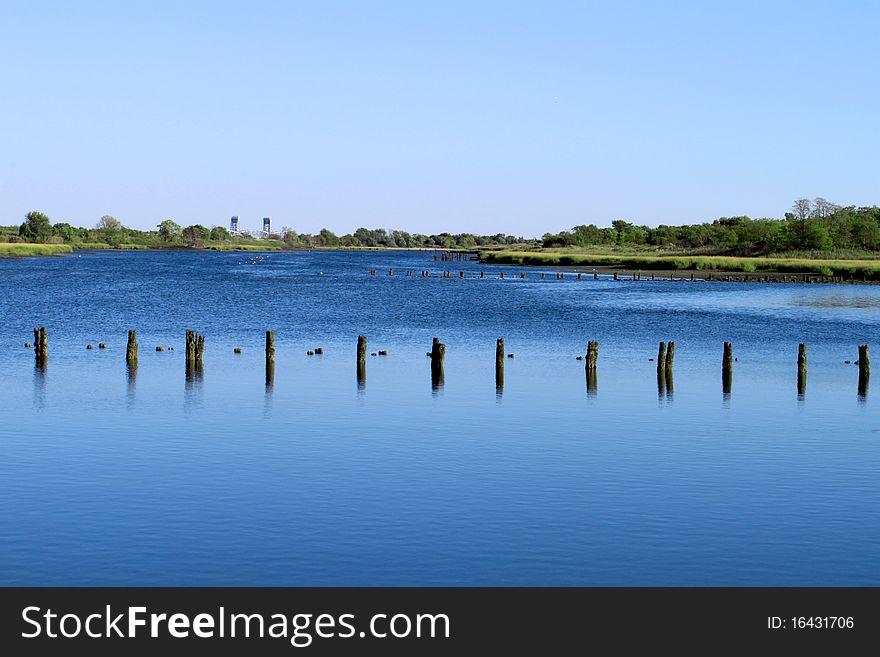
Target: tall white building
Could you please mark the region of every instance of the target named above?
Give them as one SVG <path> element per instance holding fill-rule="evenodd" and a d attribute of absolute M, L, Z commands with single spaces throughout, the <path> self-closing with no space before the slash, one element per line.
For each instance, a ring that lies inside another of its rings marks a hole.
<path fill-rule="evenodd" d="M 271 232 L 271 217 L 263 217 L 263 226 L 262 230 L 264 237 L 268 237 Z"/>
<path fill-rule="evenodd" d="M 240 227 L 239 217 L 240 216 L 236 215 L 231 217 L 230 224 L 230 233 L 234 235 L 239 235 L 241 230 Z"/>

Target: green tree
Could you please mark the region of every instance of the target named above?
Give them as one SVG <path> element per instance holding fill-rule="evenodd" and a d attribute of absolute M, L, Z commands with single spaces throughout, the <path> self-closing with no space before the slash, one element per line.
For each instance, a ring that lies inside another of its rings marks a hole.
<path fill-rule="evenodd" d="M 70 242 L 75 240 L 77 231 L 71 224 L 62 222 L 63 223 L 58 223 L 52 226 L 52 236 L 59 238 L 65 242 Z"/>
<path fill-rule="evenodd" d="M 171 242 L 177 239 L 177 238 L 181 233 L 181 226 L 172 220 L 167 218 L 158 225 L 158 232 L 164 242 Z"/>
<path fill-rule="evenodd" d="M 324 246 L 337 246 L 340 244 L 340 240 L 331 230 L 324 228 L 320 230 L 318 237 L 318 241 L 319 245 Z"/>
<path fill-rule="evenodd" d="M 192 225 L 183 229 L 183 235 L 185 239 L 189 241 L 192 246 L 194 246 L 199 242 L 207 241 L 210 237 L 210 231 L 205 227 L 201 225 Z"/>
<path fill-rule="evenodd" d="M 103 215 L 100 219 L 96 226 L 96 230 L 101 234 L 103 241 L 109 244 L 117 241 L 122 234 L 123 226 L 121 222 L 111 215 Z"/>
<path fill-rule="evenodd" d="M 52 229 L 50 220 L 48 216 L 41 212 L 35 211 L 31 211 L 26 216 L 25 220 L 21 225 L 19 229 L 19 236 L 26 241 L 44 243 L 52 234 Z"/>
<path fill-rule="evenodd" d="M 220 226 L 216 226 L 211 229 L 210 234 L 210 240 L 215 241 L 225 241 L 231 239 L 231 236 L 228 230 Z"/>

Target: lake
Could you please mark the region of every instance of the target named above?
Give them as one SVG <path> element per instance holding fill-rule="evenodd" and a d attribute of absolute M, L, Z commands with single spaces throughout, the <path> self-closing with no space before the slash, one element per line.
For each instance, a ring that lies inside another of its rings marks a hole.
<path fill-rule="evenodd" d="M 285 253 L 99 252 L 40 259 L 0 260 L 0 366 L 3 388 L 0 439 L 0 583 L 34 585 L 880 585 L 880 388 L 858 395 L 857 346 L 878 343 L 880 287 L 791 284 L 565 280 L 470 262 L 435 262 L 432 253 L 323 251 Z M 206 335 L 203 375 L 186 379 L 183 331 L 189 327 Z M 675 340 L 674 389 L 658 390 L 655 359 L 659 340 Z M 432 385 L 429 351 L 434 335 L 447 344 L 443 385 Z M 589 339 L 600 341 L 596 388 L 587 390 L 582 354 Z M 368 351 L 388 350 L 388 356 L 367 357 L 365 384 L 357 385 L 355 353 L 358 334 L 368 336 Z M 263 350 L 265 330 L 277 331 L 274 385 L 266 387 Z M 34 368 L 33 327 L 49 330 L 49 362 L 45 370 Z M 736 361 L 730 394 L 722 393 L 722 342 L 732 341 Z M 137 328 L 141 352 L 137 372 L 130 375 L 125 364 L 126 331 Z M 809 370 L 806 394 L 797 395 L 797 343 L 808 343 Z M 503 392 L 495 386 L 495 340 L 503 335 L 507 352 Z M 466 279 L 419 278 L 424 270 L 465 272 Z"/>

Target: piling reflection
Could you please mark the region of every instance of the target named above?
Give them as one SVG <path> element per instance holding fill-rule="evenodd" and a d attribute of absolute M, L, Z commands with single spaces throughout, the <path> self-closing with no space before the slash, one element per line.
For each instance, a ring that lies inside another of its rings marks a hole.
<path fill-rule="evenodd" d="M 807 379 L 807 375 L 805 370 L 799 370 L 797 376 L 797 399 L 801 402 L 805 400 L 806 389 Z"/>
<path fill-rule="evenodd" d="M 504 383 L 504 368 L 503 363 L 500 366 L 496 364 L 495 373 L 495 389 L 496 399 L 500 401 L 503 397 Z"/>
<path fill-rule="evenodd" d="M 444 365 L 442 361 L 434 360 L 431 364 L 431 377 L 432 393 L 437 394 L 443 389 L 445 376 L 444 373 Z"/>
<path fill-rule="evenodd" d="M 598 390 L 596 368 L 588 368 L 585 370 L 586 374 L 586 388 L 588 397 L 595 398 Z"/>
<path fill-rule="evenodd" d="M 869 386 L 870 372 L 860 369 L 858 381 L 858 399 L 862 402 L 866 401 L 868 393 Z"/>
<path fill-rule="evenodd" d="M 359 360 L 358 359 L 357 366 L 356 378 L 357 382 L 357 390 L 360 395 L 365 394 L 366 380 L 366 363 Z"/>
<path fill-rule="evenodd" d="M 274 387 L 275 375 L 275 365 L 274 360 L 269 360 L 267 359 L 265 367 L 265 388 L 267 393 L 271 393 Z"/>
<path fill-rule="evenodd" d="M 126 397 L 127 407 L 131 409 L 134 405 L 135 399 L 137 372 L 138 369 L 136 364 L 130 361 L 126 364 L 126 374 L 127 388 Z"/>
<path fill-rule="evenodd" d="M 42 409 L 45 407 L 46 397 L 47 375 L 47 360 L 39 360 L 35 363 L 34 370 L 34 406 L 38 409 Z"/>

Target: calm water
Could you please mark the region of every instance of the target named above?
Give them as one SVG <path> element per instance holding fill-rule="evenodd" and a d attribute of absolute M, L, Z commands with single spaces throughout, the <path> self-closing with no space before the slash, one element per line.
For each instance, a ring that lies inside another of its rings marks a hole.
<path fill-rule="evenodd" d="M 498 268 L 446 262 L 469 279 L 387 277 L 387 268 L 441 271 L 429 253 L 92 253 L 36 260 L 0 260 L 0 405 L 0 584 L 261 584 L 265 585 L 530 584 L 880 584 L 880 385 L 865 398 L 857 395 L 857 344 L 879 344 L 880 287 L 549 280 L 497 278 Z M 182 333 L 189 326 L 207 334 L 203 378 L 186 382 Z M 658 395 L 654 358 L 659 339 L 677 342 L 674 391 Z M 22 346 L 39 324 L 49 330 L 50 361 L 45 373 L 34 369 L 33 353 Z M 354 366 L 357 334 L 367 334 L 370 351 L 389 349 L 389 357 L 368 357 L 366 385 L 359 390 Z M 426 353 L 435 334 L 447 344 L 444 384 L 433 388 Z M 588 394 L 580 355 L 591 338 L 601 342 L 596 391 Z M 720 365 L 723 340 L 731 340 L 738 358 L 730 396 L 722 395 Z M 266 390 L 262 348 L 265 329 L 277 330 L 275 386 Z M 506 361 L 504 394 L 497 394 L 494 378 L 494 340 L 502 335 L 515 358 Z M 807 395 L 797 398 L 795 362 L 798 342 L 810 344 Z M 127 329 L 138 328 L 141 361 L 130 378 L 123 363 Z M 157 344 L 175 346 L 175 351 L 154 352 Z M 103 340 L 108 350 L 85 350 Z M 318 345 L 326 355 L 306 357 Z"/>

